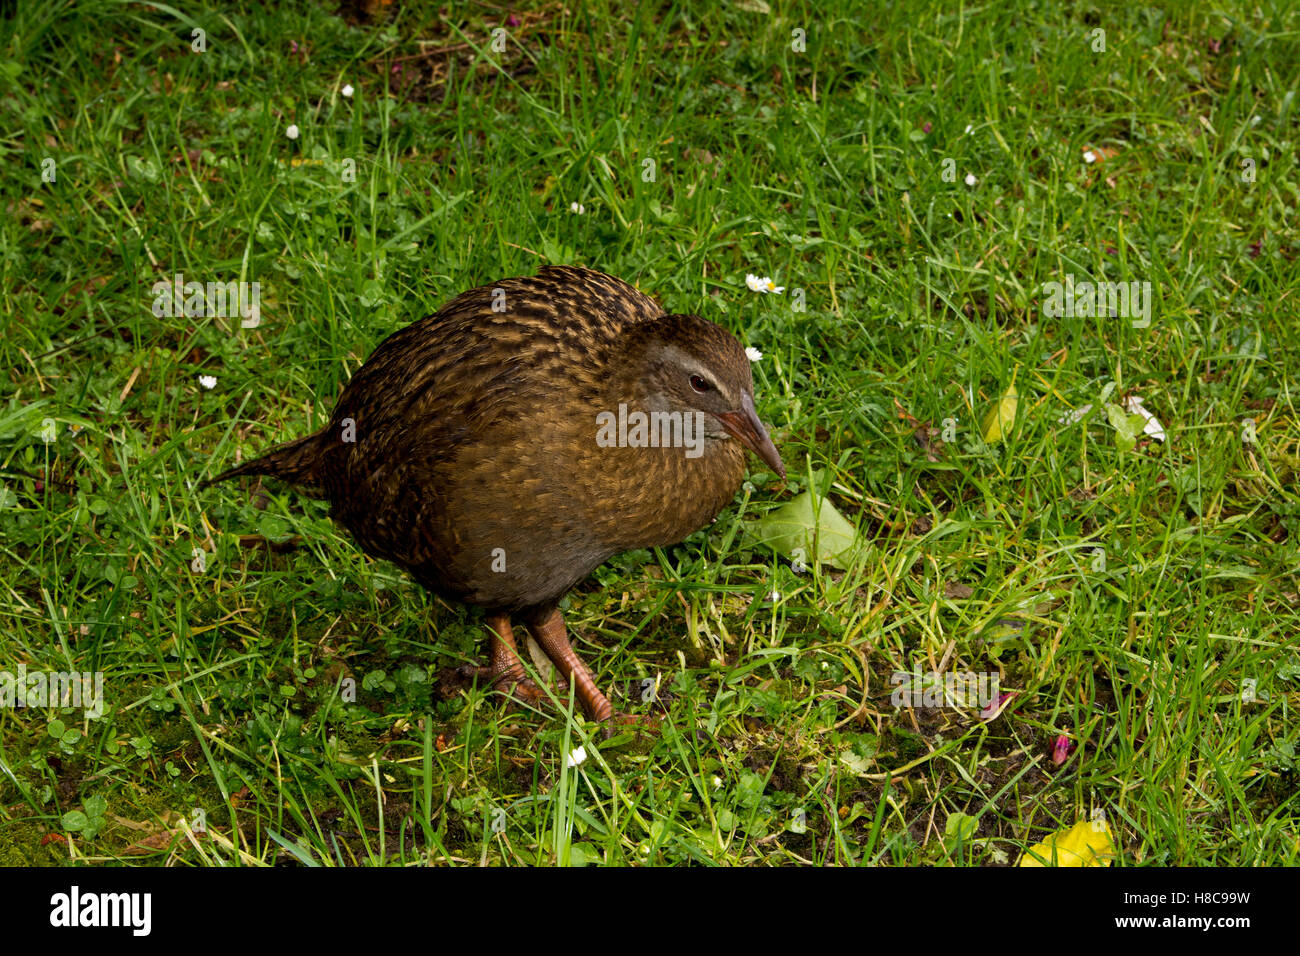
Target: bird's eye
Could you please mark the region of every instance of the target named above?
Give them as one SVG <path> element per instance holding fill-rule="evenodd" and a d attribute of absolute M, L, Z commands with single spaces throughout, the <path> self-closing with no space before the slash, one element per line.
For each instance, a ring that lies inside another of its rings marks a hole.
<path fill-rule="evenodd" d="M 703 393 L 708 392 L 712 387 L 708 381 L 699 375 L 690 375 L 690 382 L 691 386 L 696 392 Z"/>

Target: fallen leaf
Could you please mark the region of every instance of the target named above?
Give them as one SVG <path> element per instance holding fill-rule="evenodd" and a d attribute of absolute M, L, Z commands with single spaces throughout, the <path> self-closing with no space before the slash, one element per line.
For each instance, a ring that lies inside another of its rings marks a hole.
<path fill-rule="evenodd" d="M 981 434 L 985 443 L 992 444 L 1000 441 L 1009 434 L 1015 423 L 1018 401 L 1018 394 L 1015 387 L 1015 376 L 1013 372 L 1013 380 L 998 401 L 984 417 L 981 428 Z"/>
<path fill-rule="evenodd" d="M 146 836 L 124 848 L 123 853 L 131 855 L 144 855 L 166 850 L 178 839 L 178 833 L 171 831 L 159 831 Z"/>
<path fill-rule="evenodd" d="M 1076 423 L 1086 417 L 1093 407 L 1091 404 L 1086 404 L 1078 408 L 1068 411 L 1057 418 L 1057 422 L 1066 426 Z"/>
<path fill-rule="evenodd" d="M 1086 145 L 1083 151 L 1083 158 L 1086 163 L 1102 163 L 1118 155 L 1119 150 L 1114 148 Z"/>
<path fill-rule="evenodd" d="M 814 498 L 812 492 L 804 492 L 783 506 L 768 514 L 753 526 L 753 538 L 760 544 L 766 545 L 784 557 L 815 560 L 846 571 L 859 545 L 855 527 L 838 512 L 827 497 Z"/>
<path fill-rule="evenodd" d="M 1125 399 L 1124 406 L 1126 411 L 1133 415 L 1141 416 L 1143 420 L 1143 433 L 1162 442 L 1166 440 L 1166 434 L 1159 420 L 1148 410 L 1144 407 L 1142 397 L 1132 395 Z"/>
<path fill-rule="evenodd" d="M 1027 850 L 1017 865 L 1024 867 L 1063 866 L 1088 867 L 1109 867 L 1116 854 L 1112 834 L 1105 819 L 1080 820 L 1071 828 L 1048 835 L 1046 839 Z"/>

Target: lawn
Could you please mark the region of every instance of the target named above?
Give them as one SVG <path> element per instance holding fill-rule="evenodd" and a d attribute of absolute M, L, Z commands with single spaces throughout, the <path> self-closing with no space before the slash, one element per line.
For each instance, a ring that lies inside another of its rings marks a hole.
<path fill-rule="evenodd" d="M 223 6 L 55 0 L 18 3 L 0 22 L 0 369 L 0 864 L 1007 865 L 1048 836 L 1084 822 L 1113 866 L 1300 864 L 1296 756 L 1300 699 L 1300 292 L 1297 153 L 1300 11 L 1289 3 L 825 2 L 431 4 L 298 2 Z M 756 402 L 790 473 L 785 484 L 751 456 L 749 482 L 716 522 L 674 547 L 617 556 L 563 601 L 575 644 L 619 709 L 657 718 L 607 733 L 565 701 L 523 709 L 450 675 L 486 655 L 481 612 L 430 596 L 394 565 L 365 556 L 319 503 L 270 480 L 198 488 L 205 477 L 325 423 L 342 386 L 381 340 L 470 287 L 564 263 L 592 266 L 728 328 L 752 349 Z M 776 509 L 808 499 L 852 527 L 794 554 L 761 541 Z M 167 292 L 178 283 L 245 283 L 258 308 L 198 308 Z M 89 674 L 96 705 L 40 699 L 45 680 Z"/>

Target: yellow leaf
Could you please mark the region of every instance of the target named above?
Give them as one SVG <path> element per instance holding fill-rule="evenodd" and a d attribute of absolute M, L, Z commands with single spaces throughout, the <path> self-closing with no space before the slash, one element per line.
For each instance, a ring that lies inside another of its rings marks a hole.
<path fill-rule="evenodd" d="M 1018 405 L 1018 394 L 1015 387 L 1013 373 L 1013 380 L 995 406 L 989 410 L 983 420 L 981 433 L 985 443 L 992 444 L 1002 440 L 1010 431 L 1014 424 Z"/>
<path fill-rule="evenodd" d="M 1045 840 L 1029 849 L 1021 858 L 1018 865 L 1024 867 L 1065 866 L 1084 867 L 1109 866 L 1117 854 L 1108 823 L 1103 819 L 1081 820 L 1072 827 L 1049 835 Z"/>

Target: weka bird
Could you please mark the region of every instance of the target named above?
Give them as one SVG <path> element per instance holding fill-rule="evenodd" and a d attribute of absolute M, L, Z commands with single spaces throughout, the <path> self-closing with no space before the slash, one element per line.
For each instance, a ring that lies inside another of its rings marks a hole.
<path fill-rule="evenodd" d="M 511 618 L 522 621 L 557 668 L 575 687 L 586 713 L 596 721 L 612 717 L 612 707 L 569 642 L 558 604 L 562 595 L 613 555 L 631 549 L 674 544 L 712 520 L 736 493 L 744 474 L 744 447 L 784 478 L 784 465 L 755 411 L 749 360 L 737 339 L 699 315 L 666 314 L 652 299 L 617 278 L 579 267 L 547 267 L 536 277 L 507 279 L 464 292 L 437 312 L 386 338 L 346 385 L 327 427 L 220 474 L 213 482 L 241 475 L 270 475 L 321 495 L 364 550 L 406 568 L 423 586 L 440 595 L 484 608 L 493 643 L 490 673 L 493 685 L 535 700 L 541 693 L 526 677 L 511 629 Z"/>

